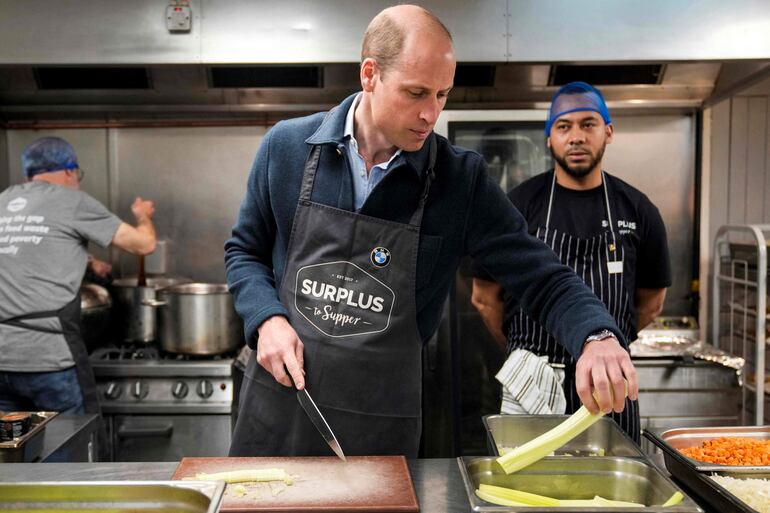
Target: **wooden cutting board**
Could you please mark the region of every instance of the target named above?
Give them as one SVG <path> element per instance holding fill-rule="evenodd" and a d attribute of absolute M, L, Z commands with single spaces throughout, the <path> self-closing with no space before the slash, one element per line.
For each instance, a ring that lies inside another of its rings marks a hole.
<path fill-rule="evenodd" d="M 305 513 L 330 511 L 351 513 L 372 512 L 418 512 L 419 508 L 407 464 L 404 456 L 352 456 L 345 462 L 335 457 L 235 457 L 229 458 L 209 457 L 193 457 L 183 458 L 173 475 L 172 480 L 192 478 L 199 472 L 210 473 L 245 469 L 280 468 L 295 477 L 293 484 L 288 486 L 281 483 L 269 483 L 246 484 L 247 494 L 241 498 L 235 494 L 232 485 L 227 486 L 219 511 L 224 512 L 275 512 L 298 511 Z"/>

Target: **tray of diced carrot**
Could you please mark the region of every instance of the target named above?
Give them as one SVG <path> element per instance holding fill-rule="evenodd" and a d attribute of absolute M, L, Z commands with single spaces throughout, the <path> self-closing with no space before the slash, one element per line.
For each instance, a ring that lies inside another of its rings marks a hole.
<path fill-rule="evenodd" d="M 664 454 L 673 451 L 687 458 L 688 462 L 700 471 L 716 470 L 745 471 L 753 470 L 765 472 L 770 471 L 770 426 L 728 426 L 721 427 L 677 428 L 651 433 L 655 439 L 650 440 L 664 450 Z"/>
<path fill-rule="evenodd" d="M 738 493 L 752 483 L 764 483 L 761 479 L 770 479 L 770 426 L 727 426 L 721 427 L 680 428 L 664 430 L 646 430 L 643 435 L 662 450 L 666 467 L 676 481 L 685 485 L 689 491 L 702 500 L 701 504 L 708 504 L 714 511 L 744 513 L 755 513 L 759 511 L 747 503 L 748 498 Z M 728 477 L 738 485 L 737 489 L 732 491 L 722 486 L 724 482 L 716 480 Z M 770 505 L 764 503 L 760 511 L 770 511 Z"/>

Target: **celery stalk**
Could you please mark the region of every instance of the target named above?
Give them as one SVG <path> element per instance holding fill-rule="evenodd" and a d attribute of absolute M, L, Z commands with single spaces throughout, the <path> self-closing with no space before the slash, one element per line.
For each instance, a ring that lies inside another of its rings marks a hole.
<path fill-rule="evenodd" d="M 195 475 L 196 480 L 209 481 L 225 481 L 226 483 L 257 482 L 282 481 L 288 485 L 292 484 L 293 478 L 282 469 L 274 468 L 267 468 L 265 469 L 251 469 L 239 470 L 215 473 L 199 473 Z"/>
<path fill-rule="evenodd" d="M 503 506 L 528 506 L 527 504 L 521 503 L 503 498 L 497 496 L 477 489 L 475 492 L 476 495 L 483 500 L 492 504 Z"/>
<path fill-rule="evenodd" d="M 645 504 L 623 501 L 606 499 L 598 495 L 591 499 L 559 499 L 535 494 L 505 487 L 484 484 L 480 484 L 476 494 L 485 501 L 495 504 L 507 506 L 511 505 L 537 507 L 645 507 Z"/>
<path fill-rule="evenodd" d="M 558 506 L 560 501 L 550 497 L 525 492 L 509 488 L 484 484 L 480 484 L 479 490 L 487 494 L 513 501 L 530 506 Z"/>
<path fill-rule="evenodd" d="M 677 505 L 683 501 L 684 497 L 682 493 L 678 491 L 677 491 L 661 506 L 666 507 L 668 507 Z"/>
<path fill-rule="evenodd" d="M 645 505 L 643 504 L 625 501 L 614 500 L 606 499 L 598 495 L 593 498 L 595 505 L 605 507 L 645 507 Z"/>
<path fill-rule="evenodd" d="M 567 443 L 603 417 L 604 413 L 593 415 L 582 405 L 581 408 L 558 426 L 500 457 L 496 460 L 507 474 L 518 471 L 541 459 Z"/>

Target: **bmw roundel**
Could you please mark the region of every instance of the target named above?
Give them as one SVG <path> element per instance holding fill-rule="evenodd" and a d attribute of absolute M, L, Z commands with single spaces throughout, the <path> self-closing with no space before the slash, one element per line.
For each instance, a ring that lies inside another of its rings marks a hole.
<path fill-rule="evenodd" d="M 372 250 L 370 257 L 370 261 L 375 267 L 382 268 L 386 267 L 390 262 L 391 257 L 390 252 L 387 248 L 381 247 L 377 247 Z"/>

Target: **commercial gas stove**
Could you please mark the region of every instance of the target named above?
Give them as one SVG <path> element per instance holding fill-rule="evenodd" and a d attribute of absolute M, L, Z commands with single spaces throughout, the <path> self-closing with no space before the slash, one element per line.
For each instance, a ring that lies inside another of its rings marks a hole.
<path fill-rule="evenodd" d="M 98 393 L 110 440 L 110 456 L 112 461 L 177 461 L 186 456 L 226 456 L 230 446 L 233 412 L 233 354 L 199 357 L 177 355 L 163 352 L 153 345 L 129 345 L 96 349 L 89 358 L 96 378 Z"/>

